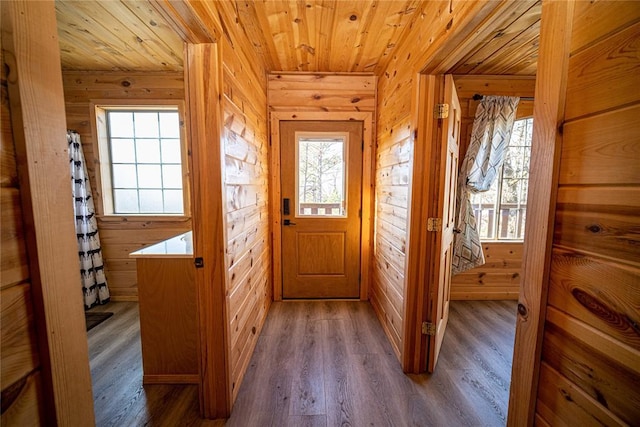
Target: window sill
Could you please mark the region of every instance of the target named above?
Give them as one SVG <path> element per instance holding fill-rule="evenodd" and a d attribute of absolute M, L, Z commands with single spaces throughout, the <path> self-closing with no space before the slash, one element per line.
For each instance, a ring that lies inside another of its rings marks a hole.
<path fill-rule="evenodd" d="M 182 215 L 121 215 L 98 215 L 97 217 L 99 221 L 112 223 L 117 222 L 147 222 L 151 221 L 158 222 L 186 222 L 192 219 L 190 216 Z"/>

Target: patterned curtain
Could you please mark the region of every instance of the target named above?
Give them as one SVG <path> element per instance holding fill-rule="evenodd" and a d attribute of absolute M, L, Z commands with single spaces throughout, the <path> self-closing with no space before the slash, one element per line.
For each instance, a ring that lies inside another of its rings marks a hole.
<path fill-rule="evenodd" d="M 454 249 L 452 265 L 452 274 L 458 274 L 485 263 L 475 217 L 471 204 L 471 194 L 486 191 L 490 188 L 504 159 L 504 155 L 509 142 L 519 98 L 515 97 L 493 96 L 485 96 L 478 106 L 473 124 L 471 140 L 460 170 L 458 181 L 456 234 L 454 242 Z"/>
<path fill-rule="evenodd" d="M 94 205 L 81 143 L 80 136 L 77 132 L 67 131 L 67 137 L 69 148 L 70 168 L 72 188 L 72 193 L 74 200 L 74 211 L 76 223 L 76 232 L 78 243 L 78 250 L 85 308 L 88 309 L 95 305 L 107 303 L 110 297 L 105 275 Z"/>

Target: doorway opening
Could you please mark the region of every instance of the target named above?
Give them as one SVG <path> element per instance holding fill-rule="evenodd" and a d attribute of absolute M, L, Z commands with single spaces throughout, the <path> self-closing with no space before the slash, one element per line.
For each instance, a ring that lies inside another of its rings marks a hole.
<path fill-rule="evenodd" d="M 292 299 L 368 299 L 370 274 L 370 254 L 373 237 L 374 197 L 373 191 L 374 171 L 373 112 L 292 112 L 278 111 L 271 113 L 270 181 L 271 185 L 270 205 L 272 224 L 273 300 Z M 320 192 L 321 181 L 315 176 L 320 163 L 316 152 L 314 161 L 313 150 L 324 149 L 322 168 L 326 169 L 324 186 Z M 299 289 L 287 294 L 284 280 L 287 275 L 294 278 Z M 325 168 L 324 159 L 331 156 L 335 167 Z M 306 166 L 308 175 L 303 172 Z"/>

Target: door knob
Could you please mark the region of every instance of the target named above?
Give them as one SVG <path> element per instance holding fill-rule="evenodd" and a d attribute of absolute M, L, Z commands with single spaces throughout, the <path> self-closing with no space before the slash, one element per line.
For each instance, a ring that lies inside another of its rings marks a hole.
<path fill-rule="evenodd" d="M 296 224 L 292 222 L 288 219 L 284 219 L 283 221 L 283 225 L 285 226 L 289 226 L 296 225 Z"/>

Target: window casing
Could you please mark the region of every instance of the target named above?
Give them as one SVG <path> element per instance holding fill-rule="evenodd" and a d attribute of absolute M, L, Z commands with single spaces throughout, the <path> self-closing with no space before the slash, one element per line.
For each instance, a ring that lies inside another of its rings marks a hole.
<path fill-rule="evenodd" d="M 141 105 L 95 105 L 96 125 L 100 163 L 100 177 L 102 192 L 102 214 L 122 216 L 187 216 L 189 212 L 186 152 L 184 140 L 182 105 L 174 103 Z"/>
<path fill-rule="evenodd" d="M 471 195 L 471 201 L 477 221 L 479 234 L 482 240 L 506 241 L 520 241 L 524 239 L 524 234 L 526 217 L 529 170 L 533 124 L 532 117 L 515 121 L 509 145 L 505 154 L 505 160 L 494 182 L 488 191 Z"/>

